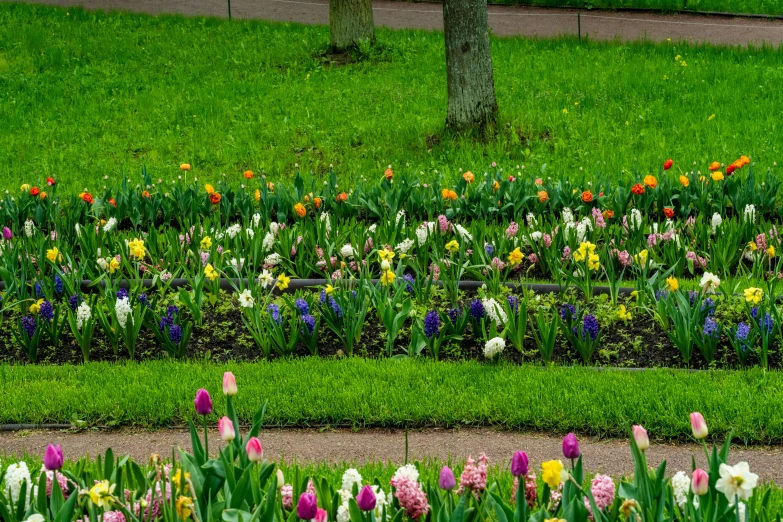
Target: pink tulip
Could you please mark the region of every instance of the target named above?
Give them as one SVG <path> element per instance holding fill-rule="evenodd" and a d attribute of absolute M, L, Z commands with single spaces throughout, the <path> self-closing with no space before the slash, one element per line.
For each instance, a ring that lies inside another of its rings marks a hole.
<path fill-rule="evenodd" d="M 316 514 L 315 518 L 315 522 L 328 522 L 328 512 L 322 508 L 318 508 Z"/>
<path fill-rule="evenodd" d="M 708 435 L 708 429 L 704 418 L 701 413 L 695 412 L 690 414 L 690 420 L 693 434 L 694 438 L 699 439 L 705 439 Z"/>
<path fill-rule="evenodd" d="M 246 445 L 246 452 L 250 461 L 253 462 L 261 462 L 263 457 L 263 449 L 259 439 L 255 437 L 251 437 L 248 441 Z"/>
<path fill-rule="evenodd" d="M 223 391 L 224 395 L 229 396 L 235 396 L 237 393 L 237 386 L 235 377 L 232 372 L 225 372 L 223 378 Z"/>
<path fill-rule="evenodd" d="M 637 447 L 642 451 L 646 451 L 649 447 L 649 440 L 648 435 L 645 429 L 640 425 L 633 425 L 633 434 Z"/>
<path fill-rule="evenodd" d="M 696 468 L 692 475 L 692 483 L 691 487 L 694 494 L 697 495 L 703 495 L 707 493 L 709 489 L 709 477 L 706 471 Z"/>
<path fill-rule="evenodd" d="M 236 435 L 232 421 L 226 415 L 219 420 L 218 424 L 218 428 L 220 436 L 222 441 L 226 442 L 230 442 L 234 440 Z"/>

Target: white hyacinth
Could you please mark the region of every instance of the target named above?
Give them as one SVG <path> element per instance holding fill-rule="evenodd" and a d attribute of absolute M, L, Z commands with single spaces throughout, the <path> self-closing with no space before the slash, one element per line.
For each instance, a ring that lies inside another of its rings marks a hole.
<path fill-rule="evenodd" d="M 567 224 L 575 222 L 574 221 L 574 217 L 572 212 L 570 208 L 566 207 L 567 208 L 564 208 L 561 214 L 562 216 L 563 222 Z"/>
<path fill-rule="evenodd" d="M 713 214 L 711 221 L 712 229 L 712 233 L 715 234 L 717 229 L 722 223 L 723 222 L 722 218 L 720 214 L 716 212 L 716 213 Z"/>
<path fill-rule="evenodd" d="M 282 258 L 279 253 L 274 252 L 265 257 L 265 263 L 269 265 L 278 265 L 282 260 Z"/>
<path fill-rule="evenodd" d="M 684 471 L 679 471 L 672 476 L 671 483 L 672 486 L 674 499 L 681 510 L 685 507 L 691 484 L 691 480 Z"/>
<path fill-rule="evenodd" d="M 743 218 L 744 222 L 755 223 L 756 211 L 755 205 L 749 204 L 745 206 Z"/>
<path fill-rule="evenodd" d="M 493 298 L 483 299 L 482 302 L 485 312 L 490 319 L 500 328 L 507 322 L 507 315 L 503 307 Z"/>
<path fill-rule="evenodd" d="M 328 212 L 324 212 L 326 213 L 321 214 L 320 220 L 325 223 L 325 228 L 327 232 L 331 232 L 331 222 L 330 217 Z"/>
<path fill-rule="evenodd" d="M 254 305 L 254 300 L 251 293 L 250 289 L 246 289 L 239 294 L 238 299 L 239 303 L 242 308 L 252 308 Z"/>
<path fill-rule="evenodd" d="M 261 216 L 259 213 L 255 213 L 252 217 L 253 222 L 253 226 L 257 228 L 259 226 L 260 222 Z M 271 223 L 270 226 L 271 228 Z"/>
<path fill-rule="evenodd" d="M 457 232 L 463 240 L 472 241 L 473 237 L 464 227 L 459 224 L 454 223 L 454 226 Z"/>
<path fill-rule="evenodd" d="M 241 225 L 237 224 L 234 224 L 226 229 L 225 233 L 229 236 L 229 238 L 233 239 L 240 233 L 242 229 Z"/>
<path fill-rule="evenodd" d="M 396 218 L 395 225 L 399 225 L 401 221 L 402 223 L 402 228 L 404 228 L 406 223 L 405 216 L 405 210 L 401 210 L 397 213 Z"/>
<path fill-rule="evenodd" d="M 27 499 L 26 505 L 29 505 L 29 500 L 32 495 L 32 484 L 30 474 L 26 463 L 22 461 L 18 463 L 9 465 L 6 469 L 5 476 L 5 497 L 10 500 L 12 504 L 16 505 L 20 496 L 22 485 L 26 483 Z"/>
<path fill-rule="evenodd" d="M 253 228 L 247 228 L 245 231 L 246 235 L 249 239 L 253 239 L 255 232 L 251 229 Z"/>
<path fill-rule="evenodd" d="M 25 234 L 28 237 L 32 237 L 33 233 L 34 235 L 35 227 L 33 221 L 29 219 L 27 219 L 24 224 L 24 228 Z"/>
<path fill-rule="evenodd" d="M 75 225 L 75 229 L 77 237 L 81 238 L 81 228 L 79 223 L 76 223 Z"/>
<path fill-rule="evenodd" d="M 577 235 L 577 240 L 580 244 L 586 240 L 588 231 L 591 231 L 593 228 L 592 222 L 590 218 L 585 217 L 578 223 L 576 227 Z"/>
<path fill-rule="evenodd" d="M 411 239 L 405 239 L 396 246 L 396 250 L 406 255 L 409 251 L 414 245 L 414 241 Z"/>
<path fill-rule="evenodd" d="M 424 223 L 416 228 L 416 235 L 419 246 L 423 246 L 427 242 L 428 236 L 428 228 L 426 223 Z"/>
<path fill-rule="evenodd" d="M 639 210 L 635 208 L 631 210 L 630 217 L 628 220 L 628 224 L 631 230 L 639 230 L 642 225 L 642 216 Z"/>
<path fill-rule="evenodd" d="M 262 242 L 262 247 L 264 252 L 272 250 L 273 246 L 274 246 L 275 238 L 274 234 L 271 232 L 267 232 Z"/>
<path fill-rule="evenodd" d="M 368 234 L 374 234 L 376 231 L 377 227 L 377 223 L 375 223 L 368 227 L 367 233 L 368 231 Z"/>
<path fill-rule="evenodd" d="M 340 251 L 340 255 L 344 258 L 349 259 L 353 258 L 356 254 L 356 250 L 354 248 L 350 243 L 347 243 L 341 247 Z"/>
<path fill-rule="evenodd" d="M 91 309 L 87 302 L 83 301 L 78 307 L 76 311 L 76 315 L 77 329 L 81 330 L 85 322 L 91 318 Z"/>
<path fill-rule="evenodd" d="M 121 328 L 125 328 L 127 323 L 128 317 L 131 316 L 131 324 L 133 323 L 132 310 L 130 303 L 129 298 L 125 298 L 117 299 L 115 303 L 115 311 L 118 322 Z"/>
<path fill-rule="evenodd" d="M 496 355 L 502 353 L 505 348 L 505 340 L 500 337 L 496 337 L 490 340 L 485 344 L 483 352 L 486 359 L 491 359 Z"/>
<path fill-rule="evenodd" d="M 397 478 L 406 477 L 413 482 L 418 482 L 419 477 L 419 473 L 417 469 L 414 465 L 409 463 L 397 469 L 394 474 L 392 478 Z"/>
<path fill-rule="evenodd" d="M 358 470 L 354 468 L 348 468 L 344 473 L 342 477 L 342 490 L 350 492 L 353 490 L 353 485 L 355 484 L 359 487 L 361 487 L 362 481 L 362 477 Z"/>
<path fill-rule="evenodd" d="M 110 217 L 103 227 L 103 232 L 107 233 L 114 229 L 117 223 L 117 222 L 116 218 L 112 217 Z"/>

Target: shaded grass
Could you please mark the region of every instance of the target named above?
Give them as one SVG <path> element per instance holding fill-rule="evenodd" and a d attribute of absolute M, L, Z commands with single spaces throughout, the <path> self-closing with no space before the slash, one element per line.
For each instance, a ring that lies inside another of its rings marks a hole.
<path fill-rule="evenodd" d="M 701 411 L 707 419 L 712 436 L 725 437 L 731 429 L 739 442 L 766 443 L 783 441 L 783 416 L 778 406 L 783 398 L 783 373 L 762 370 L 695 372 L 669 370 L 629 371 L 600 371 L 583 367 L 493 366 L 471 362 L 450 363 L 427 360 L 366 360 L 357 358 L 344 360 L 304 359 L 269 362 L 222 364 L 159 361 L 125 364 L 92 363 L 81 366 L 0 366 L 0 423 L 67 423 L 78 419 L 94 425 L 161 426 L 181 424 L 193 415 L 193 395 L 198 388 L 206 387 L 215 398 L 215 414 L 222 416 L 221 383 L 223 371 L 234 371 L 239 384 L 238 415 L 247 422 L 261 403 L 268 399 L 267 422 L 274 425 L 351 424 L 357 427 L 374 427 L 493 425 L 510 429 L 541 430 L 557 433 L 570 431 L 599 436 L 626 436 L 631 424 L 642 423 L 656 438 L 685 439 L 690 437 L 689 412 Z"/>
<path fill-rule="evenodd" d="M 494 160 L 513 173 L 518 165 L 556 177 L 595 172 L 652 171 L 669 156 L 685 167 L 695 161 L 702 170 L 712 160 L 729 162 L 746 153 L 765 166 L 781 158 L 779 107 L 783 104 L 783 54 L 771 49 L 746 50 L 670 43 L 579 43 L 573 38 L 547 40 L 493 39 L 493 60 L 501 117 L 497 135 L 488 140 L 454 137 L 443 132 L 446 104 L 445 66 L 442 33 L 378 29 L 381 49 L 348 66 L 329 66 L 317 55 L 327 47 L 327 27 L 261 22 L 94 12 L 6 3 L 0 5 L 0 155 L 0 188 L 17 188 L 22 181 L 41 182 L 46 175 L 56 175 L 66 190 L 101 190 L 107 175 L 115 180 L 146 165 L 153 177 L 174 178 L 179 162 L 192 163 L 196 177 L 214 182 L 223 173 L 234 176 L 246 169 L 268 172 L 274 181 L 290 176 L 297 163 L 304 170 L 324 175 L 332 163 L 346 182 L 359 176 L 376 177 L 389 164 L 449 172 L 461 168 L 479 170 Z"/>

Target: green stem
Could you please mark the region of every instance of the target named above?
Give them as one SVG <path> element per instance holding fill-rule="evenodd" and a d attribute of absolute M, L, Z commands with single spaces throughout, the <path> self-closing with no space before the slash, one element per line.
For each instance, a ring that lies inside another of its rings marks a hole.
<path fill-rule="evenodd" d="M 209 461 L 208 442 L 208 426 L 206 416 L 204 416 L 204 441 L 205 459 Z"/>

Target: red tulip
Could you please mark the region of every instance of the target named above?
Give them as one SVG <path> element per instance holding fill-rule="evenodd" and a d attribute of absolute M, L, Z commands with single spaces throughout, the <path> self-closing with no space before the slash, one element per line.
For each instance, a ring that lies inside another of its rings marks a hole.
<path fill-rule="evenodd" d="M 664 170 L 668 170 L 673 166 L 673 162 L 671 159 L 667 159 L 664 163 L 663 168 Z"/>

